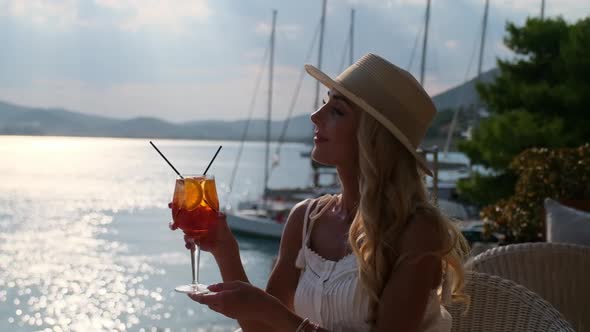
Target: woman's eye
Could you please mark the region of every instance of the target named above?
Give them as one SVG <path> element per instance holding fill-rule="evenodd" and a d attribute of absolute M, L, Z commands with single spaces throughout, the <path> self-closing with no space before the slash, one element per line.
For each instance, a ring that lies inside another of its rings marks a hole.
<path fill-rule="evenodd" d="M 333 107 L 331 109 L 332 113 L 337 115 L 340 116 L 344 115 L 344 113 L 337 108 Z"/>
<path fill-rule="evenodd" d="M 339 109 L 333 106 L 331 107 L 329 107 L 330 113 L 336 115 L 341 116 L 345 114 Z M 324 105 L 328 104 L 327 103 L 326 99 L 322 99 L 322 104 Z"/>

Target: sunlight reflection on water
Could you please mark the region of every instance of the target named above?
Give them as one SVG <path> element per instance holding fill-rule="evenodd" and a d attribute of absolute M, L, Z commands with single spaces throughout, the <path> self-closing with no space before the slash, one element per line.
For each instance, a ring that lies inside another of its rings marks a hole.
<path fill-rule="evenodd" d="M 230 331 L 236 323 L 193 303 L 172 291 L 175 282 L 188 282 L 190 264 L 181 242 L 181 234 L 168 231 L 165 226 L 166 207 L 174 186 L 174 175 L 144 140 L 42 137 L 0 137 L 0 155 L 7 161 L 0 164 L 0 330 L 21 331 L 183 331 Z M 205 164 L 219 143 L 178 141 L 162 141 L 159 146 L 173 156 L 177 167 L 188 172 Z M 263 285 L 268 274 L 270 261 L 276 250 L 276 244 L 261 245 L 257 242 L 249 242 L 242 255 L 255 283 Z M 294 159 L 285 170 L 278 170 L 277 183 L 286 178 L 293 186 L 304 185 L 307 178 L 304 167 L 309 165 L 306 160 L 298 161 L 300 147 L 295 146 L 290 149 Z M 237 143 L 226 143 L 226 149 L 216 162 L 216 176 L 219 188 L 225 188 L 224 180 L 229 179 Z M 218 280 L 218 274 L 210 256 L 204 254 L 202 262 L 203 275 L 210 280 Z M 257 167 L 256 159 L 263 155 L 261 146 L 256 144 L 246 156 L 245 166 Z M 251 191 L 247 183 L 260 183 L 261 175 L 239 178 L 237 187 Z M 151 216 L 137 211 L 160 211 L 155 221 L 144 221 Z M 281 174 L 301 174 L 299 182 Z M 225 201 L 224 191 L 220 190 L 220 200 Z"/>
<path fill-rule="evenodd" d="M 154 268 L 145 257 L 136 257 L 125 255 L 127 245 L 98 238 L 100 234 L 107 232 L 106 228 L 113 218 L 97 212 L 81 212 L 83 203 L 79 202 L 60 211 L 62 205 L 54 206 L 45 200 L 44 204 L 30 204 L 23 210 L 16 204 L 13 211 L 2 211 L 13 217 L 8 220 L 7 227 L 14 226 L 15 232 L 0 234 L 0 288 L 6 289 L 0 301 L 12 300 L 15 308 L 14 315 L 7 318 L 20 326 L 51 326 L 54 331 L 64 330 L 124 330 L 140 323 L 137 314 L 148 316 L 155 314 L 166 314 L 158 304 L 162 299 L 162 289 L 147 290 L 142 283 L 155 274 L 164 274 L 165 270 Z"/>

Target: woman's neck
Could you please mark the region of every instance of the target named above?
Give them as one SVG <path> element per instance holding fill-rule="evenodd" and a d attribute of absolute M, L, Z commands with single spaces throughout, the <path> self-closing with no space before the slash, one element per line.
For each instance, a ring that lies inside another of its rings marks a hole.
<path fill-rule="evenodd" d="M 351 167 L 337 167 L 339 177 L 342 187 L 342 197 L 340 202 L 341 204 L 340 208 L 347 218 L 351 220 L 355 213 L 359 203 L 360 197 L 358 181 L 358 173 L 355 168 Z"/>

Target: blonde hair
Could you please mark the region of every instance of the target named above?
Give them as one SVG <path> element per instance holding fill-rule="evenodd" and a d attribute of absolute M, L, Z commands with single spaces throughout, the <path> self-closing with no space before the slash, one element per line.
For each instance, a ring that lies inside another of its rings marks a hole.
<path fill-rule="evenodd" d="M 375 325 L 379 301 L 389 277 L 401 255 L 398 245 L 402 234 L 414 215 L 427 215 L 432 220 L 434 229 L 440 236 L 440 249 L 433 253 L 440 257 L 443 270 L 447 277 L 452 274 L 451 294 L 453 299 L 467 299 L 462 292 L 464 280 L 463 260 L 468 247 L 461 233 L 450 219 L 442 214 L 429 200 L 422 173 L 417 167 L 416 160 L 410 153 L 386 128 L 365 112 L 361 112 L 361 117 L 357 135 L 359 158 L 359 172 L 360 201 L 357 213 L 352 223 L 349 234 L 349 242 L 358 260 L 360 282 L 369 295 L 370 303 L 368 323 Z"/>

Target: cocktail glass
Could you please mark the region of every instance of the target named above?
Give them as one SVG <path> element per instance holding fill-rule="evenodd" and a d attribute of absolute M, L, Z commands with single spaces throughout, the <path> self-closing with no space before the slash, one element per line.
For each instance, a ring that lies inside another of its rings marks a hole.
<path fill-rule="evenodd" d="M 178 228 L 182 229 L 186 236 L 198 243 L 202 244 L 212 240 L 213 242 L 219 208 L 219 203 L 215 183 L 215 179 L 213 175 L 188 175 L 177 178 L 176 182 L 172 205 L 173 221 Z M 192 284 L 182 285 L 175 288 L 176 292 L 196 294 L 208 292 L 207 286 L 199 283 L 200 247 L 196 244 L 191 248 Z M 195 246 L 197 251 L 197 262 L 195 270 Z"/>

